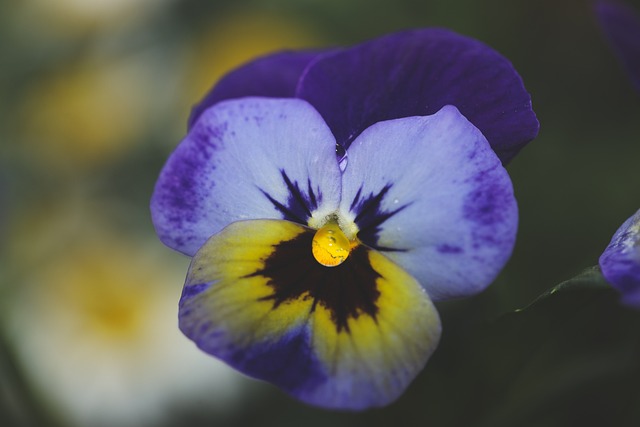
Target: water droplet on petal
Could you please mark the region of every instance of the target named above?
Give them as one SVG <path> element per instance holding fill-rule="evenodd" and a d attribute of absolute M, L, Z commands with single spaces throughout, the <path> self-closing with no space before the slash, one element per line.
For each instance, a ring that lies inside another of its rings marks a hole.
<path fill-rule="evenodd" d="M 337 224 L 333 223 L 328 223 L 319 229 L 314 236 L 312 243 L 312 253 L 315 259 L 323 266 L 332 267 L 342 264 L 347 258 L 351 249 L 351 244 L 349 240 L 345 235 Z"/>

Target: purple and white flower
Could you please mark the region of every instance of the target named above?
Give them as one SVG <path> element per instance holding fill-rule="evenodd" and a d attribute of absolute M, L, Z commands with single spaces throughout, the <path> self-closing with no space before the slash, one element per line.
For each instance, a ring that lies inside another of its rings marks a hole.
<path fill-rule="evenodd" d="M 623 303 L 640 308 L 640 210 L 624 222 L 614 235 L 610 243 L 599 259 L 599 263 L 603 276 L 612 286 L 621 292 Z M 615 53 L 626 70 L 636 90 L 640 90 L 640 18 L 635 10 L 628 6 L 620 3 L 602 1 L 597 4 L 595 9 L 597 18 Z"/>
<path fill-rule="evenodd" d="M 640 210 L 626 220 L 614 235 L 610 243 L 599 259 L 600 267 L 604 277 L 612 286 L 620 291 L 622 295 L 622 301 L 626 304 L 638 307 L 640 308 Z"/>
<path fill-rule="evenodd" d="M 162 170 L 151 202 L 152 216 L 158 235 L 166 245 L 193 257 L 180 303 L 180 329 L 202 349 L 251 376 L 269 381 L 305 402 L 324 407 L 358 410 L 395 401 L 424 366 L 440 339 L 440 321 L 432 301 L 474 295 L 489 286 L 511 256 L 517 229 L 517 208 L 511 182 L 503 166 L 538 133 L 538 123 L 520 78 L 506 59 L 482 43 L 439 28 L 395 33 L 348 49 L 319 52 L 286 52 L 264 57 L 235 70 L 220 81 L 193 111 L 188 133 Z"/>

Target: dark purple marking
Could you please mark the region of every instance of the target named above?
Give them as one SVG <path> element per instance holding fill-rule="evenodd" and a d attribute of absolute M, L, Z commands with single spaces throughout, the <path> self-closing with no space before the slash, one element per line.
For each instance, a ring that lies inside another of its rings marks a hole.
<path fill-rule="evenodd" d="M 371 193 L 365 197 L 362 196 L 362 186 L 357 192 L 350 206 L 350 210 L 356 214 L 355 222 L 359 229 L 358 238 L 368 246 L 381 251 L 405 251 L 405 249 L 397 248 L 384 247 L 377 244 L 382 225 L 385 221 L 404 209 L 410 205 L 408 204 L 403 205 L 391 211 L 385 211 L 381 208 L 381 204 L 385 196 L 393 185 L 388 183 L 377 194 Z"/>
<path fill-rule="evenodd" d="M 478 225 L 472 230 L 473 248 L 484 246 L 511 246 L 515 237 L 502 228 L 502 224 L 509 223 L 516 207 L 512 187 L 507 177 L 499 178 L 500 164 L 477 174 L 472 179 L 476 185 L 475 189 L 466 195 L 462 208 L 463 217 Z"/>
<path fill-rule="evenodd" d="M 195 296 L 203 292 L 211 286 L 211 283 L 205 283 L 203 284 L 198 284 L 186 286 L 184 288 L 181 296 L 181 300 L 193 298 Z"/>
<path fill-rule="evenodd" d="M 271 255 L 265 260 L 263 268 L 247 277 L 262 276 L 268 279 L 268 284 L 273 290 L 272 294 L 261 299 L 273 301 L 274 308 L 287 301 L 303 298 L 313 299 L 312 312 L 319 303 L 331 312 L 331 317 L 338 331 L 344 330 L 348 332 L 348 319 L 367 314 L 375 320 L 378 310 L 376 303 L 380 295 L 375 281 L 382 276 L 370 266 L 368 250 L 362 245 L 355 248 L 343 263 L 334 267 L 325 267 L 318 263 L 312 255 L 313 230 L 307 230 L 293 239 L 276 245 Z"/>
<path fill-rule="evenodd" d="M 166 219 L 172 223 L 172 228 L 177 229 L 183 228 L 184 224 L 197 222 L 201 201 L 201 194 L 199 190 L 202 186 L 200 179 L 202 168 L 214 168 L 208 160 L 216 149 L 209 139 L 197 135 L 195 140 L 197 143 L 192 145 L 186 144 L 180 145 L 165 166 L 156 184 L 151 203 L 152 217 L 161 213 L 171 213 Z"/>
<path fill-rule="evenodd" d="M 210 145 L 215 145 L 213 141 L 222 141 L 225 135 L 228 130 L 228 123 L 224 122 L 218 124 L 214 126 L 201 126 L 193 129 L 192 133 L 192 137 L 198 140 L 199 143 Z"/>
<path fill-rule="evenodd" d="M 458 254 L 464 252 L 463 248 L 457 246 L 445 244 L 443 244 L 436 247 L 437 251 L 444 254 Z"/>
<path fill-rule="evenodd" d="M 505 212 L 504 207 L 510 204 L 512 197 L 511 192 L 496 186 L 492 187 L 479 187 L 467 196 L 463 209 L 465 218 L 484 226 L 488 226 L 505 221 Z"/>
<path fill-rule="evenodd" d="M 306 325 L 288 333 L 277 341 L 266 341 L 255 344 L 248 348 L 241 348 L 232 352 L 226 360 L 232 366 L 253 377 L 268 381 L 294 394 L 298 391 L 313 389 L 327 380 L 327 374 L 315 355 L 311 346 L 310 334 Z"/>
<path fill-rule="evenodd" d="M 260 190 L 274 206 L 277 210 L 281 212 L 286 220 L 306 225 L 311 217 L 313 211 L 317 209 L 318 205 L 322 200 L 322 194 L 319 188 L 314 191 L 310 178 L 307 182 L 306 192 L 302 190 L 297 182 L 290 179 L 284 170 L 281 170 L 281 175 L 286 186 L 289 191 L 289 196 L 286 202 L 281 202 L 277 200 L 265 191 L 261 189 Z"/>

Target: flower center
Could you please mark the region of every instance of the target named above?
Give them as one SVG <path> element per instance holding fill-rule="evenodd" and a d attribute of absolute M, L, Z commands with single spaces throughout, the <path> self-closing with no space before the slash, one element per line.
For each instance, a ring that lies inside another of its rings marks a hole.
<path fill-rule="evenodd" d="M 317 230 L 312 241 L 312 253 L 315 259 L 323 266 L 332 267 L 342 264 L 348 257 L 352 248 L 351 243 L 337 223 L 329 222 Z"/>

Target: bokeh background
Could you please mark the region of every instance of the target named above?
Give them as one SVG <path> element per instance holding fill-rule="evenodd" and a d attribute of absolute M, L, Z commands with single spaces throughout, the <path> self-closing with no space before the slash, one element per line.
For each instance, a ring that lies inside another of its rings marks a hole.
<path fill-rule="evenodd" d="M 639 388 L 611 370 L 640 345 L 635 341 L 616 351 L 616 357 L 563 356 L 568 350 L 556 340 L 545 341 L 536 361 L 524 360 L 512 381 L 499 390 L 492 386 L 510 342 L 473 338 L 478 325 L 490 325 L 503 314 L 525 306 L 546 290 L 595 263 L 618 226 L 640 207 L 640 100 L 600 32 L 589 1 L 579 0 L 248 0 L 27 0 L 0 3 L 0 424 L 4 426 L 273 426 L 472 425 L 635 425 L 628 404 L 602 403 L 605 395 L 631 395 L 640 408 Z M 317 410 L 298 403 L 271 386 L 245 377 L 201 353 L 177 331 L 177 304 L 189 259 L 162 246 L 155 236 L 147 208 L 154 182 L 167 156 L 184 134 L 190 109 L 224 72 L 260 54 L 285 48 L 349 45 L 402 28 L 442 26 L 486 42 L 510 59 L 523 78 L 542 126 L 538 137 L 508 166 L 519 202 L 521 223 L 514 256 L 494 285 L 476 298 L 439 304 L 445 334 L 436 355 L 403 397 L 390 407 L 356 414 Z M 531 363 L 553 378 L 542 383 Z M 577 365 L 584 366 L 569 375 L 555 375 Z M 595 389 L 584 399 L 579 391 Z"/>

